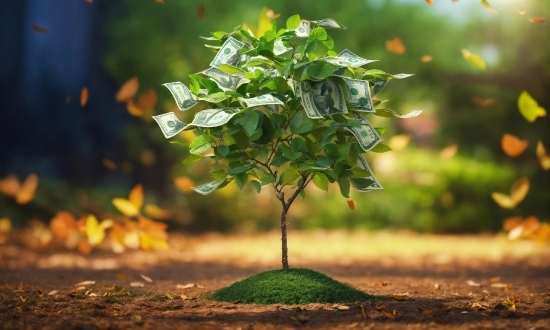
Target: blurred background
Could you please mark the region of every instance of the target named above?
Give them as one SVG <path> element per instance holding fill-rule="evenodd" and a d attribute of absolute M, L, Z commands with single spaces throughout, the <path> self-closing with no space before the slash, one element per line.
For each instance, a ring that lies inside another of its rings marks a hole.
<path fill-rule="evenodd" d="M 235 26 L 246 24 L 253 29 L 274 19 L 280 27 L 293 13 L 310 20 L 332 17 L 349 28 L 345 30 L 329 30 L 338 51 L 348 48 L 363 58 L 380 60 L 368 66 L 394 74 L 411 72 L 415 76 L 402 80 L 392 80 L 377 98 L 388 101 L 387 107 L 401 113 L 423 108 L 420 117 L 400 120 L 369 116 L 374 127 L 388 127 L 384 136 L 395 151 L 382 154 L 368 154 L 368 160 L 384 190 L 352 195 L 357 209 L 351 211 L 335 186 L 326 193 L 309 186 L 306 200 L 297 200 L 290 212 L 290 229 L 402 229 L 435 233 L 501 232 L 505 218 L 533 216 L 540 221 L 550 220 L 550 172 L 541 166 L 542 153 L 536 154 L 537 141 L 550 148 L 550 116 L 543 116 L 530 123 L 518 112 L 518 97 L 525 90 L 545 109 L 550 109 L 550 22 L 529 18 L 550 17 L 550 2 L 542 0 L 491 0 L 493 12 L 478 1 L 435 0 L 431 5 L 421 0 L 308 1 L 304 0 L 249 1 L 101 0 L 19 0 L 0 3 L 0 174 L 3 190 L 0 196 L 0 218 L 9 219 L 15 227 L 40 222 L 46 224 L 62 210 L 77 216 L 93 213 L 100 219 L 120 217 L 111 200 L 116 197 L 127 198 L 132 187 L 142 184 L 148 217 L 167 223 L 169 230 L 197 233 L 208 231 L 235 232 L 256 232 L 278 228 L 280 205 L 266 188 L 259 195 L 249 188 L 240 193 L 234 184 L 205 197 L 192 192 L 189 187 L 208 182 L 208 163 L 181 164 L 188 154 L 186 147 L 168 142 L 150 116 L 176 110 L 176 104 L 163 83 L 175 81 L 189 82 L 187 75 L 207 68 L 214 54 L 198 36 L 209 36 L 211 31 L 232 31 Z M 490 196 L 494 191 L 509 194 L 514 183 L 523 176 L 531 183 L 526 197 L 508 209 L 501 208 Z M 512 158 L 501 147 L 503 134 L 515 135 L 526 149 Z M 36 190 L 28 191 L 25 203 L 14 197 L 26 184 L 14 185 L 13 175 L 22 183 L 33 172 L 40 179 Z M 138 90 L 131 103 L 117 102 L 115 95 L 129 79 Z M 462 48 L 482 57 L 487 68 L 479 68 L 464 57 Z M 189 140 L 189 135 L 184 133 L 173 141 Z"/>

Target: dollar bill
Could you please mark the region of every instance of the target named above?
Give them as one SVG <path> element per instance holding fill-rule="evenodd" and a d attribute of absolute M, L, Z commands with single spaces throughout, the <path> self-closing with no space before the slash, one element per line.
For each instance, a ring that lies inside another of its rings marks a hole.
<path fill-rule="evenodd" d="M 293 80 L 287 80 L 287 81 L 291 87 L 293 91 L 294 92 L 296 97 L 301 97 L 301 84 L 299 81 Z"/>
<path fill-rule="evenodd" d="M 321 58 L 325 61 L 334 65 L 346 67 L 350 67 L 357 68 L 372 62 L 374 62 L 377 60 L 370 60 L 360 57 L 349 50 L 345 49 L 336 56 L 332 56 Z"/>
<path fill-rule="evenodd" d="M 252 107 L 265 105 L 269 105 L 278 104 L 283 105 L 284 103 L 277 98 L 270 94 L 266 94 L 251 98 L 239 98 L 240 103 L 245 103 L 248 107 Z"/>
<path fill-rule="evenodd" d="M 357 111 L 366 112 L 375 112 L 371 97 L 370 92 L 369 82 L 365 80 L 358 80 L 354 79 L 344 78 L 347 87 L 348 93 L 348 97 L 349 103 L 351 103 Z"/>
<path fill-rule="evenodd" d="M 273 53 L 278 56 L 292 50 L 292 48 L 284 46 L 283 41 L 279 39 L 278 39 L 274 42 Z"/>
<path fill-rule="evenodd" d="M 211 67 L 217 67 L 222 64 L 229 64 L 237 66 L 241 59 L 240 49 L 244 47 L 244 43 L 230 36 L 224 43 L 210 64 Z"/>
<path fill-rule="evenodd" d="M 181 111 L 187 110 L 191 108 L 198 103 L 195 96 L 183 83 L 179 82 L 172 82 L 163 84 L 163 86 L 167 87 L 170 91 L 174 98 L 178 106 Z"/>
<path fill-rule="evenodd" d="M 348 113 L 343 92 L 338 84 L 330 78 L 318 82 L 310 81 L 304 81 L 300 84 L 302 104 L 308 117 L 315 119 L 336 114 L 346 114 Z"/>
<path fill-rule="evenodd" d="M 228 74 L 214 67 L 212 67 L 202 72 L 202 73 L 214 79 L 220 88 L 225 91 L 228 90 L 236 90 L 240 84 L 241 84 L 249 80 L 241 76 Z"/>
<path fill-rule="evenodd" d="M 190 188 L 194 190 L 194 191 L 200 193 L 198 194 L 207 195 L 211 193 L 217 189 L 220 185 L 221 184 L 215 181 L 213 181 L 199 186 L 193 187 Z"/>
<path fill-rule="evenodd" d="M 197 113 L 191 123 L 184 128 L 191 126 L 206 127 L 217 127 L 226 124 L 232 117 L 238 113 L 242 109 L 234 108 L 222 108 L 220 109 L 211 109 L 203 110 Z"/>
<path fill-rule="evenodd" d="M 295 29 L 296 35 L 298 37 L 305 38 L 309 37 L 309 35 L 311 31 L 311 25 L 309 21 L 301 21 L 298 27 L 298 28 Z"/>
<path fill-rule="evenodd" d="M 176 135 L 183 130 L 187 126 L 182 122 L 181 122 L 173 112 L 169 112 L 161 115 L 153 116 L 152 117 L 159 125 L 164 135 L 167 139 L 172 137 Z"/>
<path fill-rule="evenodd" d="M 359 127 L 346 127 L 345 129 L 349 131 L 354 135 L 358 142 L 360 146 L 365 152 L 369 151 L 381 142 L 381 138 L 377 131 L 373 128 L 367 120 L 363 118 L 358 114 L 354 113 L 354 118 L 363 124 Z"/>
<path fill-rule="evenodd" d="M 326 28 L 345 29 L 347 29 L 347 27 L 346 27 L 335 20 L 331 18 L 324 18 L 326 19 L 312 21 L 310 22 L 316 23 L 318 26 Z"/>
<path fill-rule="evenodd" d="M 350 183 L 352 187 L 353 187 L 358 191 L 362 192 L 366 192 L 374 190 L 383 189 L 383 188 L 378 182 L 373 175 L 369 175 L 371 176 L 360 178 L 349 178 Z M 357 163 L 357 167 L 359 167 L 367 171 L 372 172 L 368 164 L 361 154 Z"/>
<path fill-rule="evenodd" d="M 388 81 L 389 80 L 377 80 L 379 81 L 374 81 L 372 87 L 372 96 L 375 96 L 387 85 Z"/>
<path fill-rule="evenodd" d="M 403 119 L 415 117 L 419 115 L 419 114 L 423 112 L 423 110 L 414 110 L 406 114 L 402 115 L 401 115 L 394 111 L 389 109 L 376 109 L 376 114 L 383 117 L 391 117 Z"/>
<path fill-rule="evenodd" d="M 277 104 L 268 104 L 264 105 L 267 109 L 273 113 L 278 113 L 279 111 L 279 105 Z"/>

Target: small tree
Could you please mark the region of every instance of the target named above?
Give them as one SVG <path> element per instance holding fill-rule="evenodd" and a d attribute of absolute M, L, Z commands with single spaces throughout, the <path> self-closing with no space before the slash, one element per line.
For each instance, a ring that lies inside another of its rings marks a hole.
<path fill-rule="evenodd" d="M 250 30 L 237 28 L 232 33 L 216 32 L 206 39 L 220 44 L 215 46 L 206 45 L 218 51 L 208 69 L 190 76 L 189 88 L 180 82 L 163 84 L 172 92 L 180 110 L 189 110 L 199 103 L 207 104 L 208 109 L 197 112 L 190 124 L 183 124 L 173 112 L 154 116 L 166 138 L 173 137 L 183 130 L 192 129 L 196 137 L 189 145 L 190 156 L 183 163 L 194 163 L 206 158 L 212 161 L 210 173 L 214 181 L 193 188 L 196 192 L 206 195 L 234 181 L 241 190 L 248 183 L 259 193 L 264 186 L 271 186 L 282 206 L 280 221 L 282 239 L 282 269 L 288 271 L 287 224 L 287 213 L 298 195 L 305 197 L 305 189 L 310 183 L 327 192 L 329 184 L 337 183 L 341 193 L 353 209 L 353 201 L 349 199 L 350 187 L 365 192 L 383 188 L 376 180 L 362 154 L 366 152 L 385 152 L 391 150 L 380 138 L 384 128 L 373 128 L 363 116 L 370 113 L 380 116 L 405 118 L 418 115 L 421 111 L 414 111 L 404 117 L 388 109 L 377 108 L 382 102 L 371 99 L 393 78 L 406 78 L 407 74 L 392 75 L 376 69 L 367 70 L 362 67 L 373 61 L 362 58 L 346 49 L 337 54 L 334 50 L 334 42 L 325 29 L 346 29 L 333 19 L 306 21 L 295 15 L 286 20 L 286 28 L 277 29 L 276 24 L 262 36 L 255 36 Z M 204 154 L 213 147 L 213 154 Z"/>

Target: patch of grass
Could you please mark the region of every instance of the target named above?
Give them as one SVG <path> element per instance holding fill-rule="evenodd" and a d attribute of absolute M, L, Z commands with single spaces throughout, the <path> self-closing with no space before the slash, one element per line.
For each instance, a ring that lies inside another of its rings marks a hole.
<path fill-rule="evenodd" d="M 322 303 L 341 303 L 370 300 L 376 298 L 375 297 L 337 281 L 321 273 L 309 269 L 297 268 L 286 271 L 280 270 L 267 271 L 252 276 L 221 289 L 206 298 L 214 300 L 221 301 L 266 304 L 278 303 L 290 305 L 295 304 Z"/>

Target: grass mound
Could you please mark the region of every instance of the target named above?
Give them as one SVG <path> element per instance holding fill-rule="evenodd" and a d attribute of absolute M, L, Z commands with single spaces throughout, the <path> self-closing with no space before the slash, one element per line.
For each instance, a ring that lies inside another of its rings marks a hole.
<path fill-rule="evenodd" d="M 259 273 L 250 277 L 218 290 L 209 297 L 209 299 L 220 301 L 239 301 L 245 303 L 250 303 L 267 304 L 278 303 L 291 305 L 296 304 L 321 303 L 340 303 L 362 301 L 375 298 L 373 296 L 353 288 L 335 280 L 321 273 L 309 269 L 300 268 L 285 270 L 273 270 Z"/>

